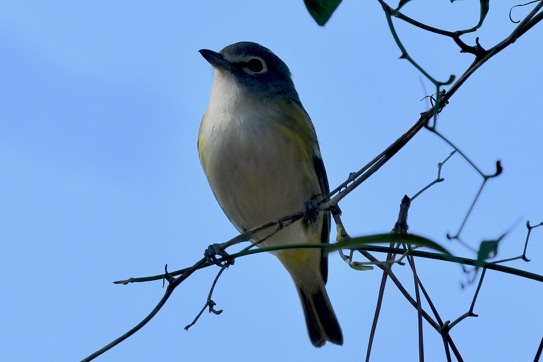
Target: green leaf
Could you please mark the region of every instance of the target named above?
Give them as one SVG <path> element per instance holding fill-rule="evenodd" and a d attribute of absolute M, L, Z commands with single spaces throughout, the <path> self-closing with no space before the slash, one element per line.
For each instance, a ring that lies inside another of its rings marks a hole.
<path fill-rule="evenodd" d="M 498 248 L 500 241 L 506 236 L 506 232 L 497 239 L 495 240 L 490 240 L 482 241 L 479 248 L 477 255 L 477 261 L 475 265 L 477 269 L 484 265 L 488 259 L 490 259 L 496 256 L 498 252 Z"/>
<path fill-rule="evenodd" d="M 482 266 L 485 262 L 486 260 L 494 257 L 497 253 L 498 245 L 498 241 L 496 240 L 492 240 L 488 241 L 485 241 L 481 242 L 478 252 L 477 257 L 477 262 L 476 267 L 478 268 Z"/>
<path fill-rule="evenodd" d="M 330 18 L 341 2 L 341 0 L 304 0 L 305 5 L 308 11 L 313 18 L 319 26 L 324 26 Z"/>
<path fill-rule="evenodd" d="M 398 234 L 388 233 L 386 234 L 382 234 L 354 237 L 347 241 L 339 242 L 328 249 L 329 252 L 339 249 L 357 249 L 366 245 L 396 242 L 400 242 L 414 246 L 420 246 L 435 250 L 447 256 L 452 256 L 452 254 L 443 247 L 435 242 L 426 238 L 413 234 Z"/>
<path fill-rule="evenodd" d="M 489 9 L 489 4 L 490 0 L 480 0 L 480 18 L 479 22 L 476 27 L 477 29 L 481 27 L 488 13 Z"/>
<path fill-rule="evenodd" d="M 483 24 L 484 21 L 489 11 L 490 1 L 491 0 L 479 0 L 480 14 L 480 16 L 478 24 L 473 27 L 472 28 L 460 31 L 463 34 L 477 31 Z M 453 3 L 458 0 L 451 0 L 451 3 Z"/>

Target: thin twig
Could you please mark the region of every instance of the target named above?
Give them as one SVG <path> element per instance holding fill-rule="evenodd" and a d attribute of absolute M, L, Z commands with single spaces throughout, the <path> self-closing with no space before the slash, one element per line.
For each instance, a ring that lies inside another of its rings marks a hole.
<path fill-rule="evenodd" d="M 534 362 L 538 362 L 539 361 L 543 351 L 543 338 L 542 338 L 540 343 L 538 349 L 534 358 Z"/>
<path fill-rule="evenodd" d="M 431 187 L 436 184 L 444 181 L 445 179 L 441 177 L 441 173 L 443 165 L 458 151 L 454 150 L 442 161 L 443 162 L 438 163 L 438 171 L 436 179 L 435 179 L 416 193 L 415 195 L 410 198 L 412 202 L 415 199 L 424 192 Z"/>
<path fill-rule="evenodd" d="M 365 361 L 368 362 L 370 361 L 371 352 L 376 331 L 380 313 L 384 296 L 385 287 L 386 287 L 387 276 L 387 272 L 383 271 L 377 298 L 377 301 L 375 309 L 369 336 L 367 349 L 366 352 L 366 356 Z M 388 266 L 383 266 L 386 268 Z"/>
<path fill-rule="evenodd" d="M 414 259 L 411 255 L 408 255 L 407 258 L 413 274 L 415 293 L 417 305 L 416 307 L 417 311 L 418 340 L 419 352 L 419 362 L 424 362 L 424 339 L 422 319 L 422 301 L 420 295 L 420 286 L 421 282 L 417 274 Z"/>
<path fill-rule="evenodd" d="M 466 318 L 471 317 L 478 317 L 478 315 L 474 313 L 475 304 L 477 299 L 483 282 L 486 275 L 486 268 L 483 268 L 480 278 L 469 309 L 468 311 L 451 323 L 448 323 L 446 329 L 447 333 L 456 325 L 460 322 Z"/>
<path fill-rule="evenodd" d="M 195 325 L 198 320 L 206 309 L 208 308 L 211 313 L 218 315 L 222 313 L 222 310 L 218 310 L 214 309 L 216 303 L 212 300 L 212 296 L 216 285 L 221 275 L 228 267 L 228 265 L 223 265 L 214 279 L 211 287 L 205 304 L 201 310 L 194 319 L 191 323 L 183 328 L 188 331 L 193 325 Z"/>
<path fill-rule="evenodd" d="M 377 266 L 386 273 L 388 278 L 395 284 L 398 289 L 407 300 L 415 308 L 417 304 L 416 302 L 407 291 L 391 269 L 386 266 L 386 264 L 380 264 L 376 263 L 375 265 Z M 440 331 L 440 326 L 433 320 L 429 314 L 422 310 L 422 316 L 436 331 Z M 370 254 L 365 250 L 358 251 L 361 253 L 372 262 L 377 262 L 377 259 Z M 393 248 L 390 250 L 394 253 L 401 252 L 405 251 L 403 249 Z"/>
<path fill-rule="evenodd" d="M 531 260 L 529 259 L 528 259 L 526 255 L 527 251 L 528 244 L 532 230 L 532 229 L 543 226 L 543 222 L 541 222 L 538 224 L 534 225 L 530 225 L 530 223 L 528 220 L 526 223 L 526 226 L 528 230 L 523 251 L 522 258 L 524 261 L 528 262 Z"/>
<path fill-rule="evenodd" d="M 184 273 L 177 278 L 174 279 L 169 283 L 163 296 L 151 312 L 139 323 L 121 336 L 82 360 L 82 362 L 92 361 L 94 359 L 117 345 L 134 334 L 146 325 L 163 307 L 177 286 L 190 276 L 191 274 L 205 265 L 206 261 L 204 257 L 190 268 L 187 268 Z"/>

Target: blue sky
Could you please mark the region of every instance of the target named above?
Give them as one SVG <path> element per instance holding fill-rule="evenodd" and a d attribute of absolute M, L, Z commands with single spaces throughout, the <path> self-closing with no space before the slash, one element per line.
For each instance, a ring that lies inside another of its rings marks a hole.
<path fill-rule="evenodd" d="M 114 1 L 3 2 L 0 6 L 0 237 L 0 272 L 3 276 L 0 353 L 9 361 L 75 361 L 87 356 L 138 323 L 153 307 L 163 294 L 160 282 L 125 286 L 112 285 L 114 280 L 160 273 L 166 263 L 172 271 L 195 263 L 210 243 L 225 241 L 237 234 L 215 201 L 199 164 L 195 143 L 200 119 L 207 105 L 213 70 L 197 52 L 202 48 L 217 50 L 236 41 L 253 40 L 270 48 L 289 65 L 302 102 L 315 123 L 331 186 L 337 185 L 408 129 L 428 103 L 420 100 L 433 89 L 400 55 L 377 2 L 344 1 L 326 27 L 320 28 L 311 20 L 301 1 L 245 2 Z M 205 314 L 189 332 L 183 330 L 203 305 L 216 270 L 212 267 L 197 273 L 178 288 L 160 314 L 139 333 L 97 360 L 104 361 L 198 361 L 363 360 L 380 280 L 380 271 L 359 272 L 349 269 L 335 254 L 331 256 L 328 290 L 344 331 L 345 345 L 314 349 L 307 336 L 299 301 L 289 276 L 273 256 L 261 254 L 239 260 L 222 277 L 214 294 L 221 316 Z M 490 174 L 497 159 L 503 162 L 504 174 L 488 184 L 464 231 L 463 237 L 471 246 L 509 232 L 500 248 L 500 258 L 520 254 L 526 233 L 525 221 L 543 221 L 540 83 L 542 25 L 538 26 L 483 67 L 456 93 L 439 120 L 439 129 Z M 541 337 L 542 287 L 536 282 L 489 271 L 475 309 L 480 316 L 463 322 L 451 332 L 465 360 L 519 361 L 532 360 Z M 394 224 L 402 195 L 412 195 L 435 177 L 438 165 L 451 151 L 449 147 L 432 134 L 422 131 L 400 154 L 340 204 L 351 236 L 387 232 Z M 446 240 L 445 234 L 456 232 L 482 179 L 457 155 L 443 167 L 444 182 L 427 191 L 410 207 L 410 230 L 440 242 L 456 254 L 473 257 L 468 251 Z M 392 286 L 387 290 L 371 361 L 417 360 L 416 313 Z M 420 260 L 418 272 L 445 320 L 453 320 L 468 310 L 476 286 L 459 287 L 467 278 L 457 265 Z M 439 80 L 460 74 L 472 60 L 450 41 L 400 25 L 398 29 L 412 55 Z M 475 24 L 479 14 L 474 2 L 441 1 L 415 1 L 406 12 L 432 24 L 454 30 Z M 488 48 L 514 30 L 507 13 L 514 2 L 492 3 L 486 26 L 477 34 Z M 535 229 L 528 253 L 531 263 L 514 262 L 509 265 L 543 274 L 543 230 Z M 428 361 L 444 360 L 442 345 L 435 332 L 425 325 L 425 347 Z M 404 268 L 397 272 L 410 287 L 410 273 Z"/>

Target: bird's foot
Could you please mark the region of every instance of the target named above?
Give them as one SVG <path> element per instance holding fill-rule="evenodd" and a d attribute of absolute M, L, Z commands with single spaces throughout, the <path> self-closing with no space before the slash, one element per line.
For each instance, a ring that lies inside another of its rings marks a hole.
<path fill-rule="evenodd" d="M 319 213 L 320 211 L 318 206 L 317 203 L 312 200 L 308 201 L 306 201 L 303 206 L 303 223 L 308 226 L 311 226 L 316 224 L 318 220 Z"/>
<path fill-rule="evenodd" d="M 209 262 L 214 264 L 220 267 L 223 267 L 233 265 L 235 260 L 224 250 L 219 246 L 221 245 L 216 243 L 208 246 L 204 253 L 205 259 Z"/>

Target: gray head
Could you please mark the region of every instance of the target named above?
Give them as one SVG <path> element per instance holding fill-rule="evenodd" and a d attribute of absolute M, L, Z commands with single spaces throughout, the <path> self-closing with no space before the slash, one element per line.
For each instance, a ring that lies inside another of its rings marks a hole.
<path fill-rule="evenodd" d="M 279 97 L 292 99 L 299 102 L 299 98 L 292 81 L 290 71 L 285 63 L 278 57 L 268 49 L 254 42 L 238 42 L 224 48 L 219 53 L 205 49 L 199 50 L 202 55 L 217 71 L 230 73 L 239 85 L 246 88 L 255 95 L 258 95 L 265 98 Z"/>

